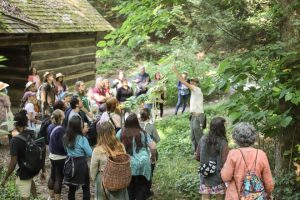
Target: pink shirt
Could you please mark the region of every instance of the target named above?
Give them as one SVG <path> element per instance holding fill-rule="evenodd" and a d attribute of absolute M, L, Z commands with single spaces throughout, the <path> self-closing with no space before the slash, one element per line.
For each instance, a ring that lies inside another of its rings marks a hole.
<path fill-rule="evenodd" d="M 35 87 L 38 91 L 38 89 L 41 84 L 40 78 L 39 75 L 29 75 L 28 77 L 28 81 L 35 82 Z"/>
<path fill-rule="evenodd" d="M 238 200 L 237 187 L 240 191 L 247 169 L 241 153 L 238 149 L 234 149 L 229 152 L 227 159 L 221 172 L 221 176 L 223 181 L 228 183 L 228 188 L 227 188 L 225 200 Z M 265 190 L 270 195 L 274 188 L 274 184 L 267 156 L 262 150 L 258 150 L 256 165 L 255 170 L 257 176 L 261 178 L 264 184 Z M 248 166 L 250 169 L 254 169 L 254 164 L 256 156 L 257 150 L 251 147 L 241 148 L 239 149 L 242 151 Z M 234 177 L 235 183 L 233 180 Z"/>

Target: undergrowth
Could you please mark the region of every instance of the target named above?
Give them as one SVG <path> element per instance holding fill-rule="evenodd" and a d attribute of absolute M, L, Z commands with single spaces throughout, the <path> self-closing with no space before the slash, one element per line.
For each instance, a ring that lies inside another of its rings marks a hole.
<path fill-rule="evenodd" d="M 189 114 L 188 113 L 178 116 L 173 116 L 165 118 L 161 121 L 157 122 L 156 126 L 160 134 L 161 140 L 158 144 L 159 159 L 154 174 L 154 183 L 157 193 L 154 199 L 199 199 L 200 195 L 198 192 L 199 188 L 198 163 L 194 158 L 190 137 Z M 221 116 L 225 114 L 220 108 L 223 102 L 207 105 L 205 109 L 208 119 L 208 124 L 212 116 Z M 207 132 L 208 127 L 205 131 Z"/>
<path fill-rule="evenodd" d="M 11 176 L 7 182 L 4 188 L 0 186 L 0 199 L 3 200 L 7 200 L 16 199 L 14 200 L 20 199 L 20 197 L 16 188 L 15 183 L 15 176 Z M 2 169 L 0 169 L 0 180 L 2 181 L 5 174 L 5 171 Z"/>
<path fill-rule="evenodd" d="M 197 193 L 198 183 L 197 167 L 198 163 L 194 160 L 191 141 L 190 142 L 189 129 L 189 124 L 188 115 L 183 115 L 176 117 L 169 117 L 156 124 L 161 137 L 161 141 L 158 145 L 159 158 L 154 177 L 154 184 L 158 193 L 158 198 L 154 199 L 194 199 L 199 198 L 199 194 Z"/>

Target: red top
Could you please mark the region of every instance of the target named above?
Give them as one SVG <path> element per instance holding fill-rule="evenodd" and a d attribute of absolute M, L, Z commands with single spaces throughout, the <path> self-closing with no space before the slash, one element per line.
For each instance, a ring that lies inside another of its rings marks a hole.
<path fill-rule="evenodd" d="M 105 96 L 105 92 L 104 89 L 99 89 L 98 87 L 94 87 L 94 89 L 93 87 L 91 91 L 92 93 L 93 97 L 97 103 L 97 104 L 101 104 L 102 102 L 97 101 L 95 97 L 94 96 L 96 94 L 97 94 L 101 96 Z"/>

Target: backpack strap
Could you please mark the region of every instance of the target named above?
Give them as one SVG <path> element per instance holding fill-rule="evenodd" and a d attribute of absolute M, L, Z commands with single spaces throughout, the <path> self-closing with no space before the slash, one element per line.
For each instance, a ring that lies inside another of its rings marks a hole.
<path fill-rule="evenodd" d="M 31 130 L 26 129 L 26 130 L 22 131 L 25 132 L 26 131 L 27 132 L 27 136 L 26 138 L 23 134 L 22 136 L 21 133 L 15 136 L 17 138 L 27 143 L 27 141 L 30 136 L 31 135 L 29 134 L 34 135 L 34 132 Z"/>
<path fill-rule="evenodd" d="M 250 173 L 252 169 L 249 169 L 249 168 L 246 162 L 244 155 L 241 150 L 241 149 L 238 148 L 239 151 L 241 152 L 243 160 L 244 160 L 248 173 Z M 254 166 L 252 167 L 255 172 L 256 166 L 257 157 L 258 153 L 258 148 L 256 154 L 256 155 L 254 163 Z"/>
<path fill-rule="evenodd" d="M 53 133 L 57 130 L 63 126 L 59 125 L 55 127 L 51 130 L 49 137 L 50 139 L 52 134 Z"/>
<path fill-rule="evenodd" d="M 117 128 L 112 118 L 113 117 L 111 117 L 109 112 L 107 112 L 109 117 L 110 121 L 115 129 Z"/>
<path fill-rule="evenodd" d="M 24 136 L 19 134 L 14 137 L 17 138 L 25 142 L 27 142 L 27 138 Z"/>
<path fill-rule="evenodd" d="M 241 199 L 239 190 L 238 189 L 236 182 L 233 176 L 233 180 L 237 191 L 238 197 L 238 199 Z"/>

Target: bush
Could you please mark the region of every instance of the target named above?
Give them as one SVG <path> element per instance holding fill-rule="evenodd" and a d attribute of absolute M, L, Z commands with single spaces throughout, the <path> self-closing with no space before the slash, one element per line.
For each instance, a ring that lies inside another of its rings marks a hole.
<path fill-rule="evenodd" d="M 299 194 L 300 188 L 300 183 L 296 181 L 296 179 L 295 172 L 291 171 L 292 172 L 282 172 L 283 176 L 277 176 L 279 177 L 275 180 L 276 184 L 275 190 L 274 190 L 273 194 L 275 198 L 275 199 L 282 200 L 293 200 L 300 199 L 300 192 Z"/>
<path fill-rule="evenodd" d="M 15 183 L 15 176 L 11 176 L 7 182 L 5 187 L 3 188 L 1 188 L 0 197 L 1 200 L 7 200 L 16 199 L 20 199 L 20 197 L 16 188 Z M 3 169 L 0 169 L 0 180 L 3 180 L 3 178 L 5 175 L 5 173 Z"/>

